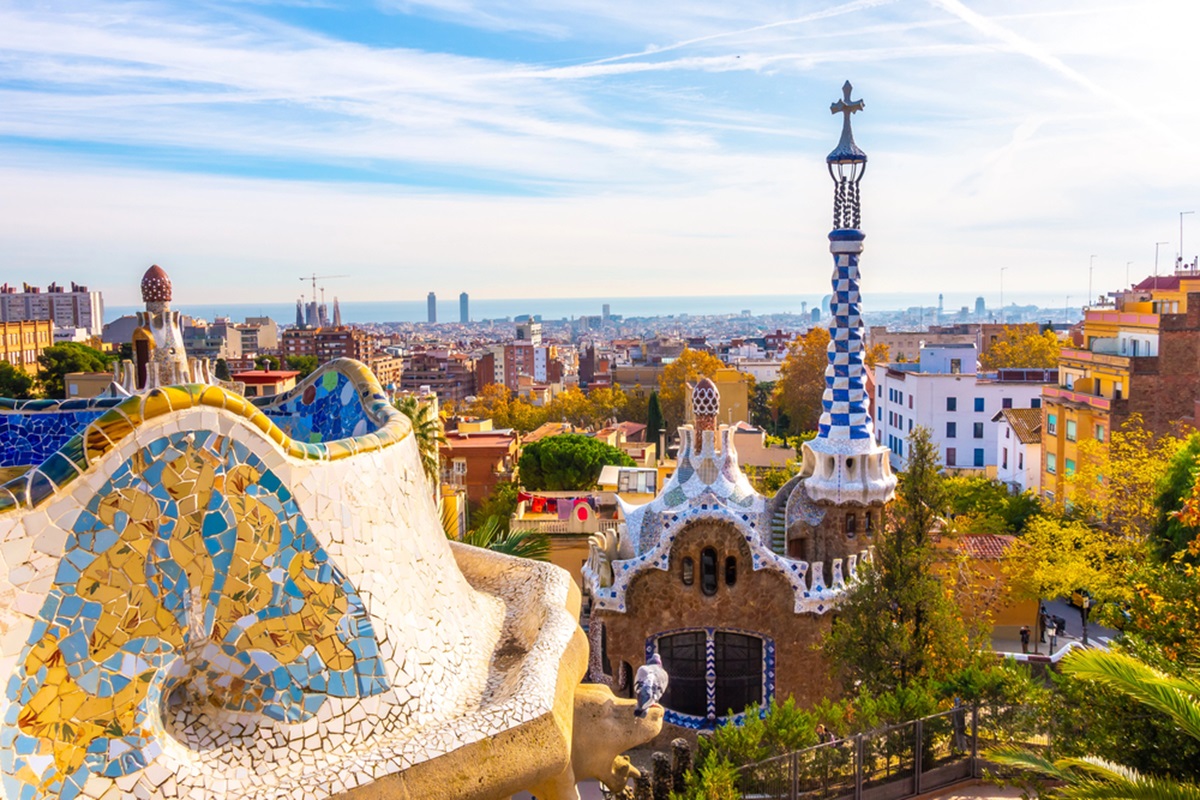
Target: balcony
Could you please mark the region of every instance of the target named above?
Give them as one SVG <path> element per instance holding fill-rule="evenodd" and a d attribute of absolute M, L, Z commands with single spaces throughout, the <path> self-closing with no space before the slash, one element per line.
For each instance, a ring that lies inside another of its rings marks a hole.
<path fill-rule="evenodd" d="M 1081 391 L 1079 392 L 1063 387 L 1048 386 L 1043 389 L 1043 397 L 1062 403 L 1074 403 L 1091 407 L 1106 412 L 1111 410 L 1113 401 L 1107 398 L 1093 394 L 1089 394 Z"/>

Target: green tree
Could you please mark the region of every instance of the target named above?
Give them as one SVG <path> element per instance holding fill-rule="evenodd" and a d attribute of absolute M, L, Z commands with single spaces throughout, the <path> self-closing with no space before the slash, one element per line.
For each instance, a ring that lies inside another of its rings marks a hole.
<path fill-rule="evenodd" d="M 36 391 L 36 382 L 34 377 L 6 362 L 0 362 L 0 397 L 15 399 L 31 399 L 37 396 Z"/>
<path fill-rule="evenodd" d="M 223 358 L 218 358 L 213 365 L 213 374 L 218 380 L 227 381 L 231 381 L 231 372 L 227 360 Z"/>
<path fill-rule="evenodd" d="M 920 681 L 952 673 L 966 664 L 971 651 L 967 630 L 951 596 L 952 589 L 935 568 L 936 555 L 930 534 L 944 509 L 944 488 L 936 450 L 927 428 L 917 427 L 909 434 L 908 468 L 902 477 L 887 527 L 876 539 L 873 562 L 862 567 L 863 578 L 852 585 L 838 609 L 838 619 L 821 646 L 842 683 L 878 693 L 903 688 Z"/>
<path fill-rule="evenodd" d="M 563 434 L 543 438 L 524 447 L 518 464 L 522 483 L 529 490 L 567 491 L 588 489 L 594 487 L 602 467 L 606 465 L 634 466 L 635 462 L 624 452 L 597 439 L 581 434 Z"/>
<path fill-rule="evenodd" d="M 395 407 L 410 420 L 424 473 L 431 486 L 435 488 L 440 479 L 440 446 L 446 444 L 441 421 L 433 412 L 431 403 L 422 401 L 414 395 L 409 394 L 395 400 Z"/>
<path fill-rule="evenodd" d="M 688 384 L 694 384 L 704 377 L 712 378 L 725 365 L 715 356 L 703 350 L 684 349 L 678 357 L 665 367 L 659 381 L 659 404 L 669 430 L 675 429 L 684 422 L 686 405 L 690 400 L 690 390 Z"/>
<path fill-rule="evenodd" d="M 657 391 L 652 391 L 649 396 L 647 408 L 647 424 L 646 441 L 658 443 L 660 431 L 665 430 L 665 421 Z M 665 457 L 665 453 L 660 453 L 659 458 Z"/>
<path fill-rule="evenodd" d="M 66 398 L 65 375 L 75 372 L 110 372 L 111 356 L 80 343 L 76 342 L 66 342 L 46 348 L 38 358 L 41 369 L 39 378 L 44 394 L 51 398 Z"/>
<path fill-rule="evenodd" d="M 1090 438 L 1079 442 L 1076 472 L 1066 478 L 1070 515 L 1130 541 L 1144 541 L 1154 532 L 1159 515 L 1160 486 L 1172 460 L 1184 441 L 1174 435 L 1156 435 L 1146 428 L 1140 415 L 1132 414 L 1116 431 L 1112 431 L 1107 443 Z"/>
<path fill-rule="evenodd" d="M 987 348 L 979 357 L 980 368 L 988 371 L 1007 368 L 1052 369 L 1058 366 L 1062 343 L 1052 330 L 1038 331 L 1036 324 L 1017 326 L 1006 326 L 1002 337 Z"/>
<path fill-rule="evenodd" d="M 828 363 L 827 349 L 830 342 L 828 329 L 818 326 L 799 336 L 792 342 L 781 366 L 779 377 L 771 397 L 772 408 L 786 416 L 789 422 L 788 432 L 798 434 L 817 429 L 822 409 L 822 397 L 825 386 L 825 370 Z"/>
<path fill-rule="evenodd" d="M 549 535 L 541 532 L 529 530 L 509 530 L 507 519 L 502 519 L 496 516 L 489 516 L 478 525 L 467 531 L 461 540 L 465 544 L 490 550 L 512 556 L 541 561 L 548 561 L 551 547 Z"/>
<path fill-rule="evenodd" d="M 944 481 L 948 513 L 959 518 L 957 527 L 965 532 L 1018 532 L 1023 530 L 1029 518 L 1041 512 L 1041 505 L 1036 496 L 1029 492 L 1013 495 L 1003 483 L 985 477 L 958 475 L 946 477 Z"/>
<path fill-rule="evenodd" d="M 278 370 L 280 366 L 280 362 L 278 358 L 272 355 L 261 355 L 255 358 L 255 364 L 257 369 Z"/>
<path fill-rule="evenodd" d="M 1079 521 L 1036 516 L 1029 521 L 1023 535 L 1014 542 L 1004 567 L 1013 596 L 1029 599 L 1037 599 L 1069 596 L 1078 589 L 1087 590 L 1093 602 L 1126 601 L 1131 598 L 1127 576 L 1141 546 Z M 1086 643 L 1091 607 L 1081 610 L 1084 643 Z"/>
<path fill-rule="evenodd" d="M 297 379 L 301 380 L 309 376 L 319 366 L 318 361 L 316 356 L 304 355 L 290 355 L 285 357 L 285 362 L 288 369 L 294 370 L 300 373 Z"/>
<path fill-rule="evenodd" d="M 1193 433 L 1171 458 L 1159 483 L 1155 506 L 1157 511 L 1152 537 L 1155 549 L 1160 558 L 1167 559 L 1180 552 L 1185 557 L 1189 545 L 1200 531 L 1187 516 L 1180 513 L 1192 493 L 1199 473 L 1198 466 L 1200 458 L 1200 434 Z"/>
<path fill-rule="evenodd" d="M 1056 759 L 1020 746 L 993 748 L 985 754 L 988 759 L 1002 765 L 1027 771 L 1059 783 L 1057 787 L 1047 792 L 1044 787 L 1035 786 L 1038 795 L 1063 800 L 1080 800 L 1098 798 L 1129 798 L 1135 800 L 1173 800 L 1200 799 L 1200 783 L 1195 780 L 1194 764 L 1175 762 L 1154 773 L 1146 773 L 1104 757 L 1074 755 Z M 1193 672 L 1180 675 L 1167 675 L 1127 655 L 1096 650 L 1081 650 L 1070 653 L 1062 664 L 1062 671 L 1077 680 L 1109 689 L 1132 700 L 1143 707 L 1146 716 L 1168 720 L 1179 736 L 1189 737 L 1195 743 L 1200 743 L 1200 674 Z M 1125 739 L 1136 739 L 1143 734 L 1144 728 L 1125 731 Z"/>
<path fill-rule="evenodd" d="M 517 509 L 519 488 L 515 482 L 509 481 L 504 481 L 497 484 L 472 513 L 471 518 L 472 524 L 476 527 L 482 527 L 488 519 L 493 517 L 497 518 L 503 530 L 507 531 L 509 527 L 509 521 Z"/>

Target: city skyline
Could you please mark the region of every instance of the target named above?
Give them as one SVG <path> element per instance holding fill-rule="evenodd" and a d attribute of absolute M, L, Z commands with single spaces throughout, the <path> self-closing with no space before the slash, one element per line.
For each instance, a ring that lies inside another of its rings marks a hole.
<path fill-rule="evenodd" d="M 470 289 L 474 296 L 563 296 L 596 280 L 657 296 L 686 278 L 697 294 L 748 293 L 751 287 L 814 295 L 827 281 L 828 182 L 820 163 L 839 127 L 826 109 L 847 77 L 868 106 L 855 131 L 871 158 L 866 246 L 875 270 L 866 293 L 911 290 L 918 274 L 924 290 L 998 295 L 1002 269 L 1007 293 L 1029 283 L 1082 300 L 1090 283 L 1102 292 L 1152 273 L 1159 241 L 1159 272 L 1169 272 L 1182 234 L 1187 258 L 1200 250 L 1200 217 L 1192 214 L 1200 161 L 1184 143 L 1200 111 L 1179 99 L 1190 95 L 1188 25 L 1162 26 L 1167 4 L 1119 5 L 859 2 L 812 5 L 660 6 L 496 3 L 484 6 L 430 0 L 345 11 L 308 3 L 66 4 L 47 12 L 28 2 L 0 6 L 0 54 L 8 67 L 0 85 L 0 214 L 0 263 L 7 281 L 50 275 L 95 285 L 114 306 L 134 303 L 123 276 L 162 262 L 194 302 L 216 302 L 236 284 L 248 300 L 294 301 L 296 277 L 314 271 L 349 274 L 330 287 L 344 302 Z"/>

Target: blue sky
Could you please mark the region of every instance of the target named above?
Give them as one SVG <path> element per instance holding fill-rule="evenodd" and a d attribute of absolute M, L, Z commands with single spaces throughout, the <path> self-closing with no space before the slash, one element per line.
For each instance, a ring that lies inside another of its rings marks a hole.
<path fill-rule="evenodd" d="M 1196 30 L 1200 10 L 1179 2 L 855 1 L 849 2 L 577 0 L 385 0 L 356 4 L 259 0 L 191 2 L 0 2 L 0 281 L 80 281 L 101 288 L 111 304 L 132 303 L 141 272 L 154 261 L 169 269 L 179 297 L 195 302 L 292 300 L 306 272 L 349 274 L 328 287 L 344 300 L 410 299 L 468 291 L 477 297 L 825 293 L 830 269 L 827 245 L 831 193 L 823 162 L 841 127 L 827 109 L 848 77 L 867 106 L 855 119 L 856 138 L 872 159 L 863 184 L 864 291 L 999 292 L 1002 267 L 1006 290 L 1084 297 L 1092 263 L 1097 293 L 1152 270 L 1158 241 L 1161 270 L 1169 269 L 1179 246 L 1179 211 L 1200 210 Z M 1200 253 L 1200 214 L 1183 217 L 1185 253 Z"/>

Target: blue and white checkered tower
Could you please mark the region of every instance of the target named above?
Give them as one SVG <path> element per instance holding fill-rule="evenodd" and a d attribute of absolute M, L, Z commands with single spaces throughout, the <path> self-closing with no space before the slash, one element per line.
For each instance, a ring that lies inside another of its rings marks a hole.
<path fill-rule="evenodd" d="M 875 442 L 864 373 L 863 325 L 860 312 L 859 261 L 865 236 L 860 229 L 859 183 L 865 171 L 868 156 L 854 143 L 850 116 L 866 107 L 861 100 L 851 100 L 852 85 L 847 81 L 843 87 L 843 99 L 831 104 L 831 114 L 843 113 L 843 128 L 839 143 L 827 158 L 827 166 L 835 185 L 833 230 L 828 234 L 835 265 L 832 278 L 833 298 L 831 304 L 830 340 L 818 437 L 804 445 L 802 472 L 809 497 L 819 502 L 871 505 L 886 503 L 893 498 L 896 480 L 889 467 L 889 451 Z"/>

